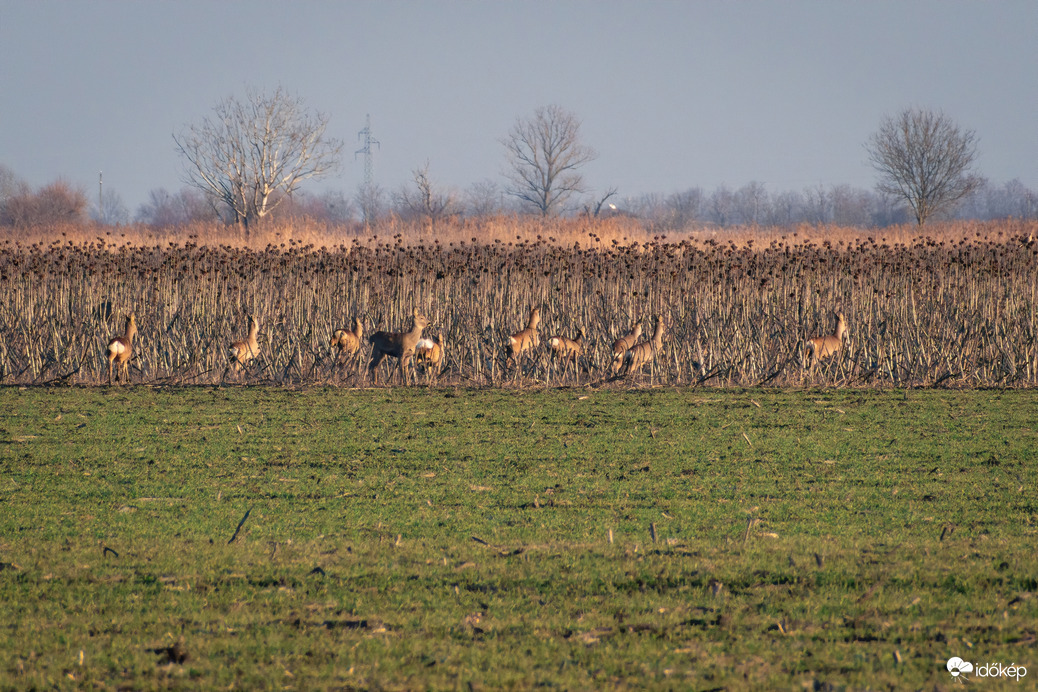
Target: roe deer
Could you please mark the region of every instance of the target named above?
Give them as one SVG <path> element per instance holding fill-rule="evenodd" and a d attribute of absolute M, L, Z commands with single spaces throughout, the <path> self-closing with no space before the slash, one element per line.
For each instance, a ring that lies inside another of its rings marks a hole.
<path fill-rule="evenodd" d="M 137 332 L 137 328 L 135 320 L 135 316 L 132 312 L 126 319 L 123 335 L 112 338 L 107 345 L 108 373 L 108 382 L 111 386 L 113 382 L 113 363 L 117 363 L 123 375 L 123 382 L 128 381 L 128 366 L 133 354 L 133 340 Z"/>
<path fill-rule="evenodd" d="M 838 312 L 836 330 L 832 335 L 823 336 L 811 338 L 806 345 L 805 355 L 808 366 L 813 367 L 819 361 L 839 353 L 843 346 L 848 334 L 847 324 L 843 314 Z"/>
<path fill-rule="evenodd" d="M 379 331 L 370 336 L 369 340 L 373 347 L 371 360 L 368 366 L 369 372 L 374 374 L 375 384 L 378 381 L 377 367 L 386 356 L 396 357 L 399 361 L 399 370 L 406 386 L 409 382 L 406 367 L 410 365 L 418 343 L 421 339 L 422 330 L 429 324 L 427 319 L 414 310 L 413 315 L 413 325 L 411 331 L 400 333 Z"/>
<path fill-rule="evenodd" d="M 540 342 L 537 328 L 541 320 L 539 307 L 535 307 L 530 311 L 530 316 L 525 329 L 515 334 L 508 336 L 506 366 L 508 362 L 515 362 L 522 353 L 526 351 L 530 351 L 539 346 Z"/>
<path fill-rule="evenodd" d="M 330 349 L 338 349 L 336 356 L 336 361 L 343 353 L 347 356 L 352 356 L 359 350 L 361 341 L 363 334 L 363 326 L 361 321 L 358 317 L 354 322 L 354 327 L 353 331 L 342 329 L 336 330 L 333 334 L 330 341 Z"/>
<path fill-rule="evenodd" d="M 578 359 L 583 355 L 585 334 L 581 327 L 573 340 L 560 335 L 554 336 L 549 339 L 549 344 L 552 361 L 557 365 L 560 361 L 562 365 L 562 379 L 564 380 L 569 369 L 569 364 L 573 364 L 575 374 L 579 377 L 579 366 Z"/>
<path fill-rule="evenodd" d="M 624 353 L 621 372 L 617 377 L 626 377 L 639 370 L 647 363 L 653 361 L 662 349 L 663 322 L 660 316 L 655 316 L 656 324 L 651 340 L 641 342 L 633 346 Z"/>
<path fill-rule="evenodd" d="M 575 364 L 578 357 L 583 354 L 585 335 L 583 329 L 579 329 L 576 338 L 570 339 L 560 335 L 551 337 L 549 341 L 552 356 L 557 359 L 562 361 L 567 364 L 571 362 Z"/>
<path fill-rule="evenodd" d="M 640 323 L 636 323 L 632 331 L 614 342 L 612 348 L 613 359 L 611 369 L 614 373 L 618 372 L 623 363 L 625 353 L 636 344 L 642 333 L 642 327 Z"/>
<path fill-rule="evenodd" d="M 229 369 L 233 367 L 239 372 L 259 355 L 260 349 L 258 342 L 258 335 L 259 325 L 257 319 L 249 314 L 249 331 L 246 339 L 235 341 L 229 345 L 228 350 L 230 361 L 224 372 L 225 376 Z"/>
<path fill-rule="evenodd" d="M 418 341 L 415 348 L 415 357 L 418 364 L 424 368 L 430 379 L 439 372 L 443 357 L 443 345 L 442 332 L 435 339 L 423 338 Z"/>

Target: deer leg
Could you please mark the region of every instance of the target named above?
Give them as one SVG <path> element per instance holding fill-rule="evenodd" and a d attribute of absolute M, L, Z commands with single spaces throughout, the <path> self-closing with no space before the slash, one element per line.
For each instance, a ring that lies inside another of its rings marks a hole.
<path fill-rule="evenodd" d="M 368 367 L 369 374 L 373 375 L 374 384 L 378 385 L 378 367 L 382 361 L 386 356 L 385 352 L 376 350 L 373 354 Z"/>
<path fill-rule="evenodd" d="M 414 366 L 413 359 L 413 350 L 407 350 L 402 352 L 399 361 L 399 370 L 405 386 L 409 386 L 410 382 L 409 373 Z M 417 373 L 415 373 L 416 379 L 417 381 Z"/>

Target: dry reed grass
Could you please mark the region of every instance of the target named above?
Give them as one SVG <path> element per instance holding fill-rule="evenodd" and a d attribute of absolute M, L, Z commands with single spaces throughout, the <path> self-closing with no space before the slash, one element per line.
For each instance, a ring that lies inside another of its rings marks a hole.
<path fill-rule="evenodd" d="M 250 371 L 250 382 L 363 384 L 361 357 L 336 372 L 327 345 L 330 334 L 360 316 L 368 333 L 405 324 L 415 308 L 429 316 L 432 329 L 443 333 L 448 353 L 441 382 L 475 386 L 503 385 L 504 332 L 524 320 L 530 305 L 541 305 L 544 335 L 584 328 L 590 372 L 581 372 L 581 384 L 605 381 L 614 340 L 631 328 L 633 319 L 661 315 L 668 326 L 661 354 L 636 382 L 674 385 L 831 384 L 921 386 L 1033 386 L 1038 383 L 1038 346 L 1035 307 L 1038 290 L 1038 249 L 1035 222 L 952 223 L 918 233 L 913 226 L 875 231 L 835 228 L 695 230 L 655 237 L 632 218 L 538 221 L 505 218 L 451 223 L 435 231 L 395 222 L 379 227 L 377 236 L 361 236 L 359 227 L 267 226 L 245 239 L 235 229 L 199 226 L 161 234 L 137 226 L 121 229 L 42 229 L 27 237 L 0 239 L 0 382 L 100 384 L 105 369 L 104 346 L 129 312 L 136 312 L 139 329 L 130 380 L 158 384 L 215 383 L 227 365 L 224 345 L 240 331 L 241 315 L 254 314 L 261 320 L 261 355 Z M 846 314 L 851 334 L 848 348 L 810 374 L 799 361 L 806 336 L 829 332 L 836 311 Z M 536 358 L 525 361 L 519 382 L 550 382 L 547 348 L 543 343 Z"/>

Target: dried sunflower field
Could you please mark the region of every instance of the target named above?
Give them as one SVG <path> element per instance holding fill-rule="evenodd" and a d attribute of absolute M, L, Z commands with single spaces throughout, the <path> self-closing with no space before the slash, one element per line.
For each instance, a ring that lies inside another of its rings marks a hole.
<path fill-rule="evenodd" d="M 508 227 L 508 240 L 469 224 L 440 233 L 400 233 L 257 244 L 204 242 L 197 235 L 152 242 L 114 237 L 0 240 L 0 383 L 97 385 L 107 381 L 106 344 L 132 312 L 138 327 L 129 381 L 153 385 L 232 383 L 367 385 L 367 335 L 377 330 L 406 331 L 415 308 L 431 320 L 426 336 L 442 335 L 445 353 L 442 369 L 423 380 L 458 386 L 583 385 L 616 381 L 616 386 L 691 385 L 1032 387 L 1038 383 L 1037 319 L 1038 255 L 1034 223 L 948 224 L 930 235 L 831 229 L 690 233 L 678 236 L 636 234 L 606 221 L 567 222 L 564 234 L 531 221 Z M 659 317 L 665 326 L 662 352 L 640 371 L 615 380 L 610 367 L 612 342 L 639 323 L 647 340 Z M 505 364 L 506 335 L 522 329 L 532 306 L 541 307 L 540 346 L 512 367 Z M 812 367 L 806 367 L 805 344 L 810 337 L 832 333 L 839 312 L 850 327 L 845 349 Z M 261 356 L 239 373 L 228 368 L 227 345 L 245 334 L 250 314 L 259 319 Z M 550 335 L 574 336 L 582 328 L 588 338 L 577 368 L 564 369 L 552 360 L 547 346 Z M 338 358 L 328 347 L 333 330 L 351 327 L 357 317 L 366 331 L 361 350 L 354 358 Z"/>

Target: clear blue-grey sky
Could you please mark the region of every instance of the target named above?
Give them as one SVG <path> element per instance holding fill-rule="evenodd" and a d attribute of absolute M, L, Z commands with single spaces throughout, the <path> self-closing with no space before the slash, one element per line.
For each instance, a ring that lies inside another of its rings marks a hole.
<path fill-rule="evenodd" d="M 363 161 L 352 156 L 367 113 L 381 147 L 375 155 L 375 181 L 389 192 L 410 181 L 412 171 L 428 162 L 432 181 L 460 189 L 489 178 L 501 184 L 505 161 L 501 140 L 516 120 L 542 105 L 558 104 L 582 119 L 582 139 L 600 154 L 583 172 L 593 189 L 618 188 L 620 197 L 761 181 L 773 193 L 823 184 L 875 185 L 862 145 L 884 117 L 910 105 L 938 109 L 979 136 L 978 171 L 997 184 L 1016 178 L 1038 189 L 1038 4 L 1035 0 L 701 1 L 587 0 L 455 1 L 179 0 L 175 3 L 134 0 L 0 0 L 0 162 L 35 187 L 60 177 L 93 191 L 102 170 L 106 188 L 117 191 L 132 214 L 153 188 L 181 189 L 184 171 L 170 134 L 210 113 L 216 102 L 252 86 L 268 90 L 280 85 L 330 117 L 329 134 L 348 143 L 342 172 L 303 189 L 354 191 L 363 178 Z"/>

